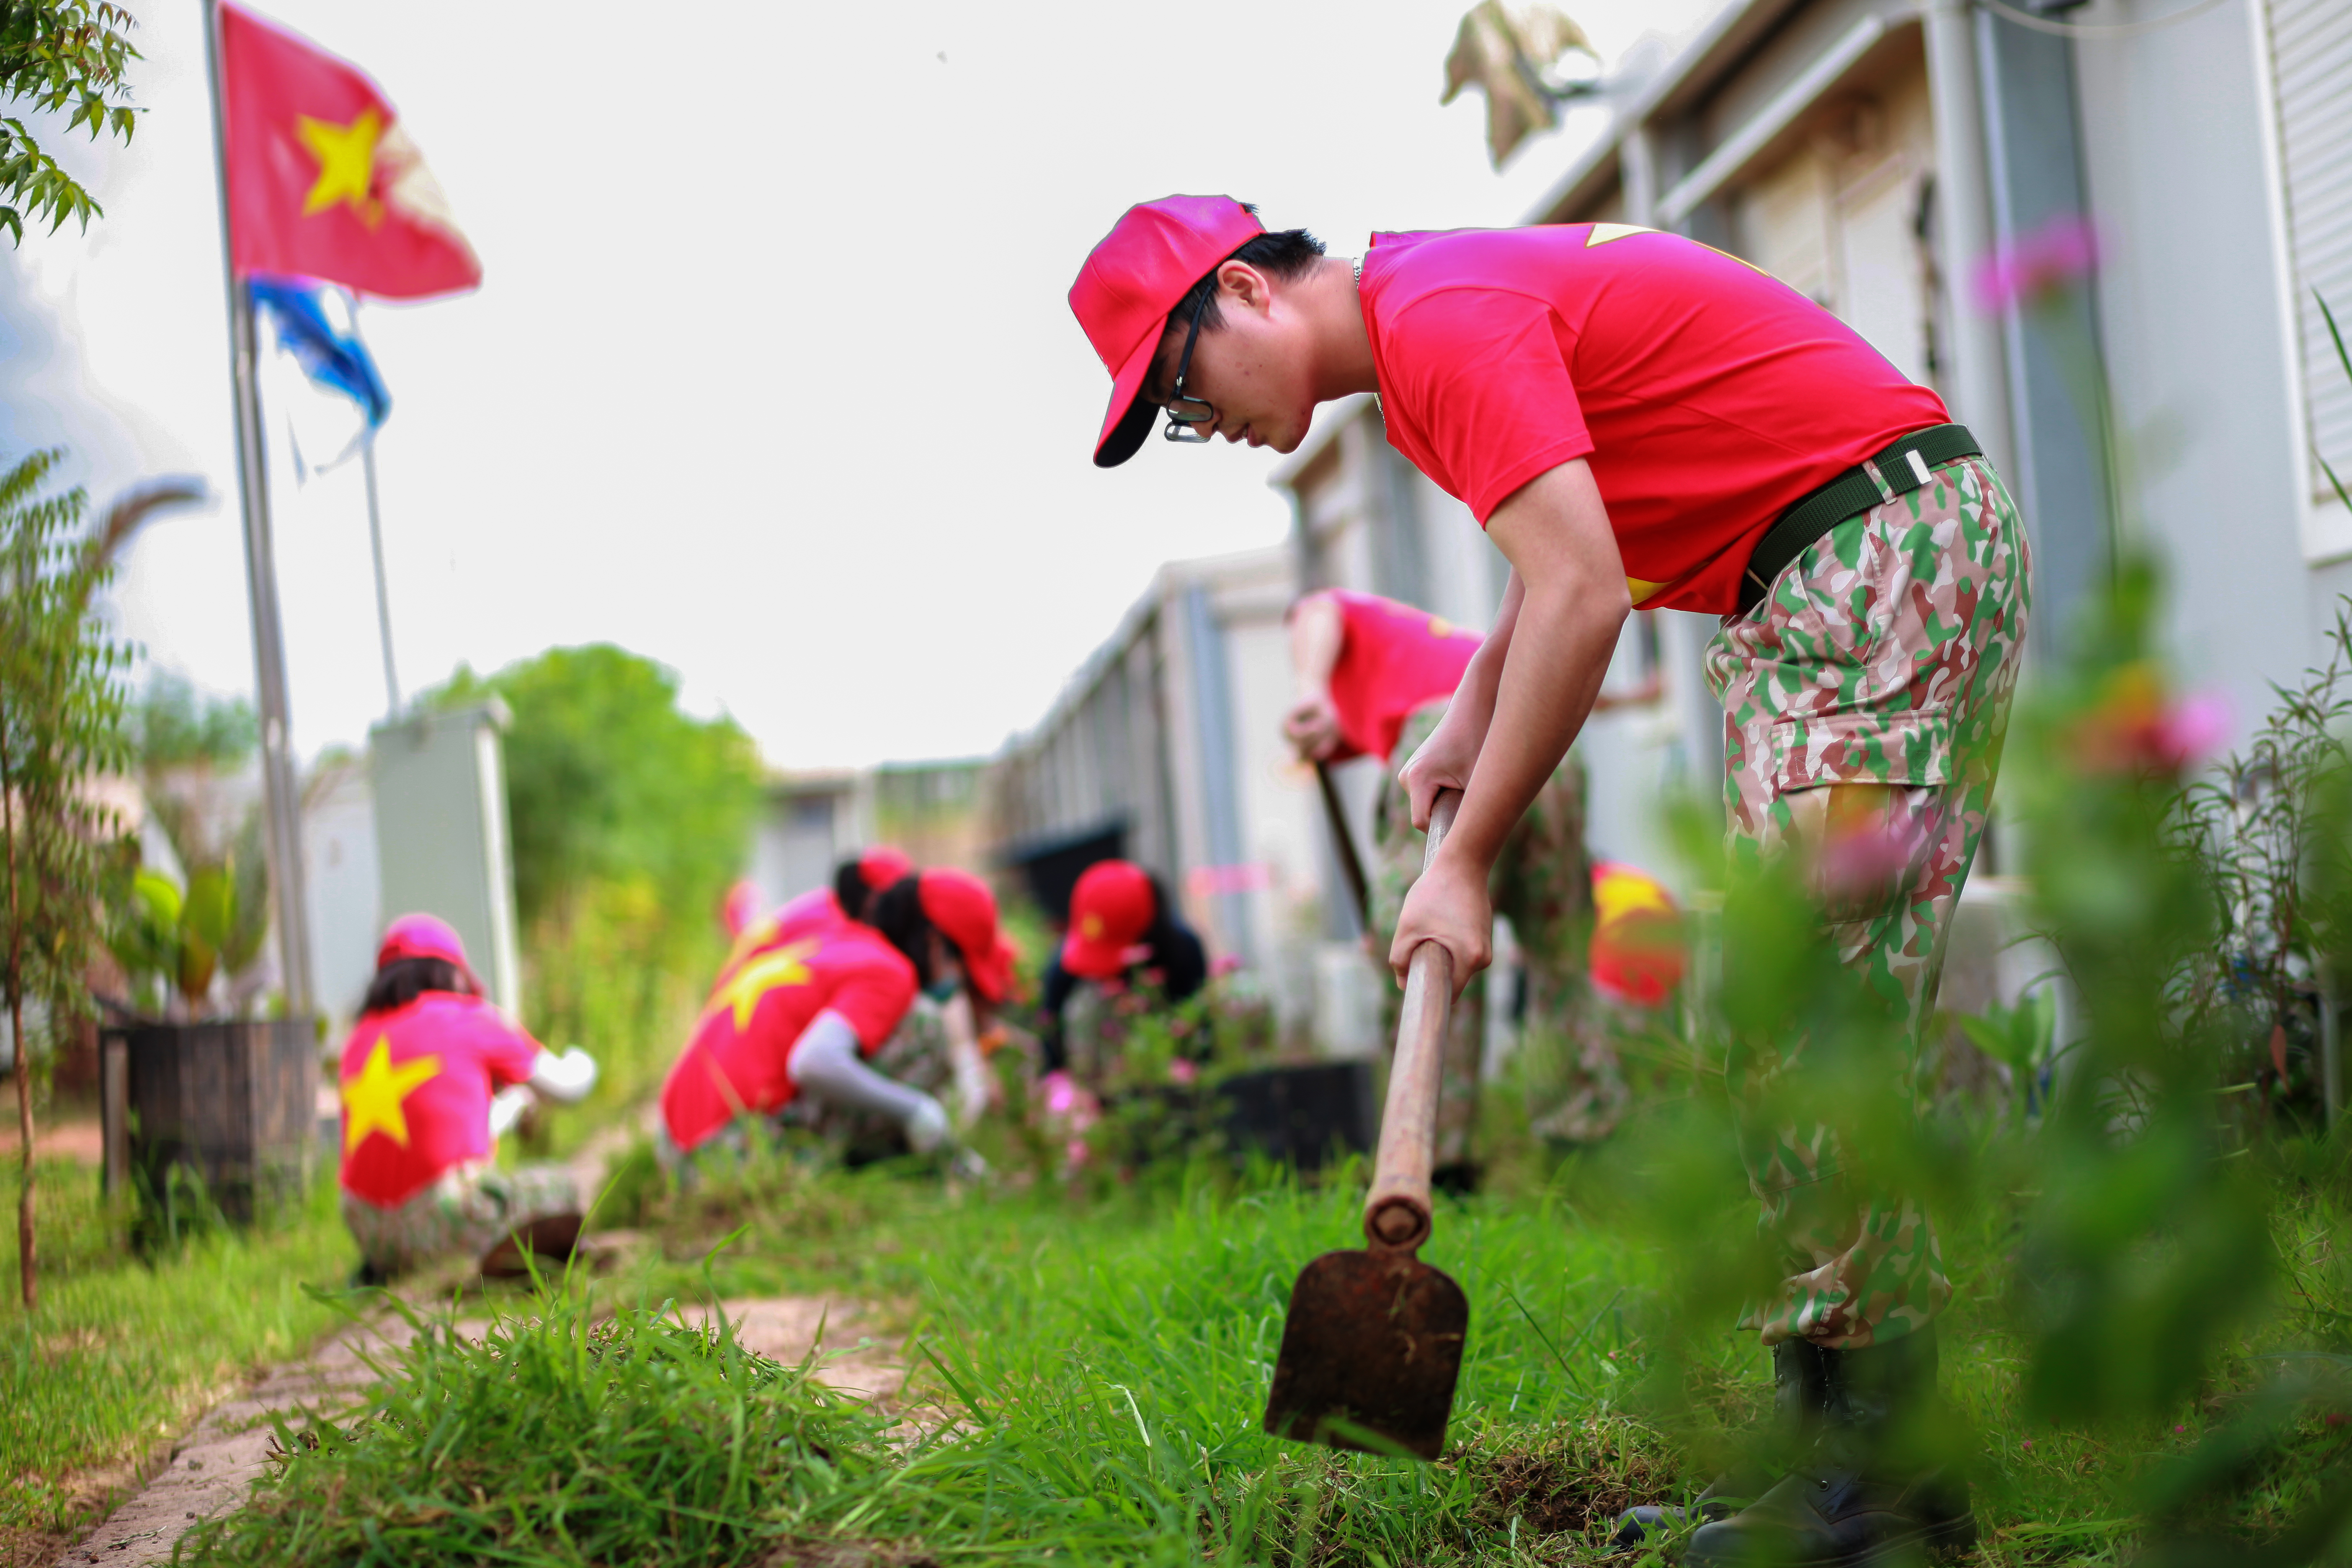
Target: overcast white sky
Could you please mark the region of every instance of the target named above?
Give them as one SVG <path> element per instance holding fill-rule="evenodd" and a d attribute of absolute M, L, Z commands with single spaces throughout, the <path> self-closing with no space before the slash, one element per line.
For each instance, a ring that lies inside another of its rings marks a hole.
<path fill-rule="evenodd" d="M 1514 222 L 1601 121 L 1589 109 L 1493 174 L 1475 93 L 1441 110 L 1442 63 L 1466 0 L 1261 5 L 1235 14 L 1131 5 L 508 5 L 481 0 L 272 0 L 266 11 L 373 74 L 442 182 L 487 271 L 478 294 L 418 306 L 366 305 L 361 321 L 396 400 L 379 447 L 388 572 L 401 676 L 407 689 L 566 644 L 610 639 L 678 669 L 692 708 L 732 712 L 780 767 L 986 752 L 1034 720 L 1165 560 L 1276 543 L 1289 525 L 1265 453 L 1163 446 L 1106 475 L 1087 460 L 1108 386 L 1063 298 L 1085 253 L 1129 204 L 1176 191 L 1231 193 L 1354 254 L 1367 231 Z M 251 689 L 251 654 L 236 507 L 217 212 L 197 0 L 131 0 L 142 21 L 135 144 L 58 149 L 108 209 L 93 226 L 0 252 L 0 449 L 63 442 L 99 502 L 144 474 L 198 473 L 220 498 L 212 510 L 156 524 L 137 545 L 118 596 L 121 623 L 154 659 L 219 692 Z M 274 414 L 273 491 L 298 746 L 360 741 L 383 704 L 359 465 L 296 486 Z M 1612 68 L 1643 32 L 1685 33 L 1717 0 L 1569 0 Z"/>

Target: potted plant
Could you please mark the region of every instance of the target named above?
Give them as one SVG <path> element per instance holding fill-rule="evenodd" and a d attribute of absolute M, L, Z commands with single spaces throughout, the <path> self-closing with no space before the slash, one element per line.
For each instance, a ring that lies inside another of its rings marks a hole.
<path fill-rule="evenodd" d="M 317 1074 L 315 1041 L 307 1020 L 257 1016 L 261 989 L 259 968 L 269 917 L 260 805 L 247 768 L 256 742 L 251 711 L 241 700 L 200 702 L 186 683 L 163 674 L 152 679 L 133 717 L 140 784 L 152 830 L 147 847 L 160 865 L 135 861 L 119 867 L 110 900 L 108 944 L 123 973 L 127 994 L 117 1005 L 125 1021 L 110 1034 L 124 1044 L 131 1163 L 150 1197 L 170 1197 L 177 1166 L 197 1177 L 225 1215 L 249 1221 L 272 1194 L 298 1187 L 307 1169 Z"/>

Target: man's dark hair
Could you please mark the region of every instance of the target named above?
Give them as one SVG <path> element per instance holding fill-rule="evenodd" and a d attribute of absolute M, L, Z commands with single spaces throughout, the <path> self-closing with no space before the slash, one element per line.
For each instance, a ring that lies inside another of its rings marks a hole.
<path fill-rule="evenodd" d="M 862 919 L 868 905 L 877 893 L 865 879 L 862 856 L 852 856 L 837 864 L 833 884 L 835 899 L 842 911 L 853 920 Z"/>
<path fill-rule="evenodd" d="M 1261 233 L 1222 259 L 1187 291 L 1170 316 L 1171 324 L 1189 324 L 1192 310 L 1206 302 L 1201 321 L 1203 332 L 1218 330 L 1223 324 L 1216 272 L 1226 261 L 1240 260 L 1276 279 L 1286 280 L 1304 275 L 1325 255 L 1325 245 L 1304 228 Z M 1249 203 L 1242 205 L 1255 216 L 1256 208 Z"/>
<path fill-rule="evenodd" d="M 873 895 L 861 920 L 874 928 L 915 965 L 920 985 L 929 986 L 934 979 L 931 963 L 932 945 L 929 939 L 935 928 L 920 905 L 920 876 L 911 874 Z"/>
<path fill-rule="evenodd" d="M 428 957 L 399 958 L 381 967 L 371 981 L 361 1011 L 363 1016 L 399 1010 L 426 992 L 446 992 L 469 995 L 477 994 L 457 966 L 444 959 Z"/>

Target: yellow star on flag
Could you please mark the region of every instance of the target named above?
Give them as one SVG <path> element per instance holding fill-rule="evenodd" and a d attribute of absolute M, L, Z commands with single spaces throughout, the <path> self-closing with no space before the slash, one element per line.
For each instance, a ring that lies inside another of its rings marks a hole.
<path fill-rule="evenodd" d="M 725 983 L 706 1009 L 706 1018 L 731 1005 L 737 1033 L 744 1032 L 764 994 L 771 990 L 807 983 L 811 977 L 804 961 L 821 946 L 816 939 L 797 942 L 752 959 Z"/>
<path fill-rule="evenodd" d="M 404 1148 L 411 1142 L 403 1105 L 407 1095 L 439 1073 L 442 1059 L 437 1056 L 422 1056 L 394 1066 L 390 1058 L 388 1038 L 380 1035 L 358 1074 L 343 1081 L 339 1091 L 347 1111 L 343 1151 L 350 1154 L 371 1131 L 380 1130 Z"/>
<path fill-rule="evenodd" d="M 347 126 L 298 115 L 296 133 L 320 163 L 320 173 L 305 201 L 304 215 L 310 216 L 345 201 L 371 226 L 382 216 L 382 206 L 373 194 L 373 173 L 377 144 L 384 127 L 378 110 L 367 109 Z"/>

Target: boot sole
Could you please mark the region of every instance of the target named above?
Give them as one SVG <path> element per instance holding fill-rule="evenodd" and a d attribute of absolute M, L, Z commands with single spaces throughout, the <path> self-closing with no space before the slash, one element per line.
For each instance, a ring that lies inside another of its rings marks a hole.
<path fill-rule="evenodd" d="M 1930 1557 L 1945 1557 L 1973 1546 L 1978 1539 L 1972 1515 L 1918 1528 L 1901 1536 L 1880 1540 L 1862 1551 L 1822 1564 L 1819 1568 L 1888 1568 L 1916 1552 Z"/>
<path fill-rule="evenodd" d="M 1934 1524 L 1916 1526 L 1901 1534 L 1882 1538 L 1853 1552 L 1836 1557 L 1808 1560 L 1801 1568 L 1892 1568 L 1917 1554 L 1927 1557 L 1944 1557 L 1975 1545 L 1977 1533 L 1971 1515 Z M 1727 1566 L 1738 1563 L 1740 1559 L 1720 1559 Z M 1759 1562 L 1777 1559 L 1755 1559 Z"/>

